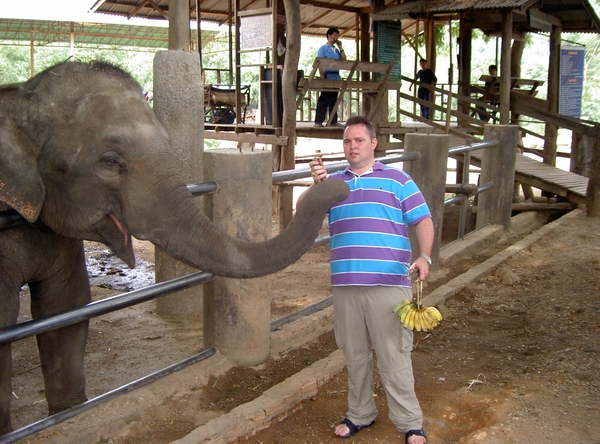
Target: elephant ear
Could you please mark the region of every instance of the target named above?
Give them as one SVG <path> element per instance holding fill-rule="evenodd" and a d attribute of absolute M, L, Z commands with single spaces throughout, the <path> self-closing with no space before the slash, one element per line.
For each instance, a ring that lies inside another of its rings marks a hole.
<path fill-rule="evenodd" d="M 33 144 L 27 135 L 12 121 L 6 117 L 0 117 L 0 165 L 0 200 L 18 212 L 29 222 L 33 222 L 38 219 L 46 194 L 45 186 L 39 173 L 37 156 Z"/>

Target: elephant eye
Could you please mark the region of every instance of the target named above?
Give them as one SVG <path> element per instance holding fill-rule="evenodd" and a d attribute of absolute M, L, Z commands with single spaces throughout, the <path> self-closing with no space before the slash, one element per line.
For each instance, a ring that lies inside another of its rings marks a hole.
<path fill-rule="evenodd" d="M 104 160 L 108 166 L 115 167 L 119 167 L 120 165 L 120 164 L 116 159 L 108 158 Z"/>

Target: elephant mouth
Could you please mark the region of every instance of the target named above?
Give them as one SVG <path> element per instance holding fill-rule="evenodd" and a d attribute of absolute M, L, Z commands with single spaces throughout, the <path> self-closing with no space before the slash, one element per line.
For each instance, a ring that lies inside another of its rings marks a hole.
<path fill-rule="evenodd" d="M 110 247 L 113 252 L 131 268 L 135 268 L 135 258 L 131 236 L 126 226 L 113 214 L 110 213 L 107 215 L 110 222 L 106 223 L 101 231 L 103 242 Z"/>

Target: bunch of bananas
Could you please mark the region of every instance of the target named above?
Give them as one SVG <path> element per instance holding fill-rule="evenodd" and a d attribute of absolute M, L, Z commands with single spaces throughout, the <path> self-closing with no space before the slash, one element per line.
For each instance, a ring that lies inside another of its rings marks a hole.
<path fill-rule="evenodd" d="M 405 327 L 411 330 L 424 331 L 428 331 L 439 325 L 443 318 L 440 312 L 434 307 L 424 307 L 409 299 L 407 299 L 400 302 L 394 307 L 393 311 L 398 313 L 399 320 Z"/>

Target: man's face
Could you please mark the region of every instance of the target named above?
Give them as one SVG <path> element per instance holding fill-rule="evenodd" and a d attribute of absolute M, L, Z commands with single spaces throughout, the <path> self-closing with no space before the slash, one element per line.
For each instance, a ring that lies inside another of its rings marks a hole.
<path fill-rule="evenodd" d="M 344 151 L 345 157 L 354 172 L 360 174 L 369 169 L 372 165 L 374 161 L 374 152 L 377 145 L 377 138 L 371 139 L 367 130 L 363 124 L 356 124 L 346 128 L 343 141 Z"/>
<path fill-rule="evenodd" d="M 421 69 L 426 69 L 427 67 L 427 63 L 422 61 L 419 62 Z"/>
<path fill-rule="evenodd" d="M 337 41 L 339 37 L 339 33 L 335 33 L 334 31 L 334 33 L 329 35 L 329 42 L 332 44 Z"/>

